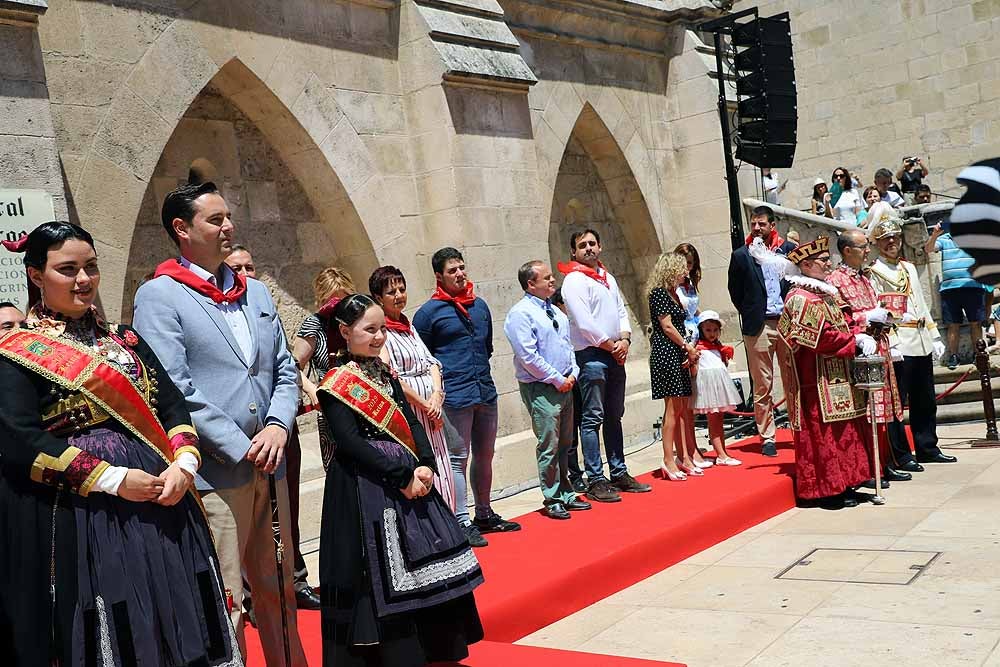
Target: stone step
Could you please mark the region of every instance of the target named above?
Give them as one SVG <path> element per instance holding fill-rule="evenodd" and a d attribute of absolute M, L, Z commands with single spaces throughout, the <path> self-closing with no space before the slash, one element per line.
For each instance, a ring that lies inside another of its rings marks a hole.
<path fill-rule="evenodd" d="M 938 365 L 934 367 L 935 384 L 941 384 L 945 383 L 950 384 L 956 381 L 970 368 L 974 368 L 974 364 L 962 364 L 952 371 L 945 366 Z M 1000 378 L 1000 367 L 995 359 L 991 359 L 991 378 Z M 968 379 L 978 378 L 978 372 L 973 370 Z"/>
<path fill-rule="evenodd" d="M 958 386 L 948 395 L 937 400 L 939 406 L 970 402 L 981 404 L 982 392 L 978 374 L 973 374 L 964 382 Z M 938 396 L 947 390 L 953 385 L 953 381 L 935 384 L 935 395 Z M 1000 378 L 991 382 L 993 399 L 1000 398 Z"/>
<path fill-rule="evenodd" d="M 967 422 L 983 422 L 983 407 L 981 402 L 965 402 L 938 406 L 936 420 L 938 424 L 945 424 Z M 908 423 L 908 415 L 905 421 Z M 985 434 L 985 423 L 983 427 Z"/>

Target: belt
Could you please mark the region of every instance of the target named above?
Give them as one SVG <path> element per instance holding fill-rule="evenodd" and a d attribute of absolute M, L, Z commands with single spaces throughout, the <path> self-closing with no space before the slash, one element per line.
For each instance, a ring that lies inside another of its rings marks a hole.
<path fill-rule="evenodd" d="M 938 325 L 932 320 L 927 322 L 926 318 L 920 318 L 919 320 L 912 322 L 902 322 L 895 325 L 902 328 L 927 329 L 936 329 Z"/>
<path fill-rule="evenodd" d="M 780 315 L 776 315 L 772 316 L 769 315 L 764 317 L 765 322 L 766 321 L 777 321 L 780 319 Z"/>

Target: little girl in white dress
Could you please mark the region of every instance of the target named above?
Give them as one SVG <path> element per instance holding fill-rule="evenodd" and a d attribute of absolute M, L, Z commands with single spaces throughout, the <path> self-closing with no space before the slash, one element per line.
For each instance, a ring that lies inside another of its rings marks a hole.
<path fill-rule="evenodd" d="M 741 461 L 730 456 L 725 449 L 724 421 L 724 413 L 735 409 L 736 405 L 740 403 L 740 397 L 726 369 L 735 352 L 731 346 L 722 345 L 719 340 L 723 323 L 716 311 L 706 310 L 701 313 L 698 319 L 699 336 L 696 346 L 700 353 L 697 370 L 693 380 L 691 404 L 693 412 L 707 415 L 710 442 L 718 455 L 714 464 L 725 466 L 739 466 Z"/>

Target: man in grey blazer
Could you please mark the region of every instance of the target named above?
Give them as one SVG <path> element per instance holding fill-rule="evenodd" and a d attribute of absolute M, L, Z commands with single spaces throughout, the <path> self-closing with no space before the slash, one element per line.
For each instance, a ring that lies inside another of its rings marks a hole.
<path fill-rule="evenodd" d="M 229 208 L 213 183 L 183 186 L 166 195 L 162 211 L 162 224 L 180 251 L 180 258 L 167 260 L 157 268 L 154 278 L 141 286 L 136 295 L 133 325 L 150 345 L 186 399 L 205 457 L 196 480 L 215 539 L 224 585 L 233 598 L 231 614 L 242 652 L 246 655 L 241 614 L 243 569 L 253 590 L 257 624 L 267 665 L 285 665 L 279 597 L 284 595 L 292 666 L 306 664 L 296 625 L 291 555 L 284 561 L 280 588 L 276 575 L 268 476 L 275 473 L 282 542 L 291 545 L 284 449 L 296 415 L 298 398 L 297 372 L 278 319 L 275 305 L 265 285 L 234 273 L 223 261 L 232 249 L 234 228 Z"/>

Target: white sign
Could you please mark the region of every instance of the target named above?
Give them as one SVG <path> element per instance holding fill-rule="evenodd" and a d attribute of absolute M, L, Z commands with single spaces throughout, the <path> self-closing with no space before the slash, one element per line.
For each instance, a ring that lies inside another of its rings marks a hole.
<path fill-rule="evenodd" d="M 53 199 L 47 192 L 39 190 L 0 190 L 0 240 L 15 241 L 24 236 L 41 224 L 55 219 Z M 10 301 L 23 311 L 26 310 L 28 297 L 27 288 L 27 277 L 22 254 L 11 253 L 0 245 L 0 301 Z"/>

